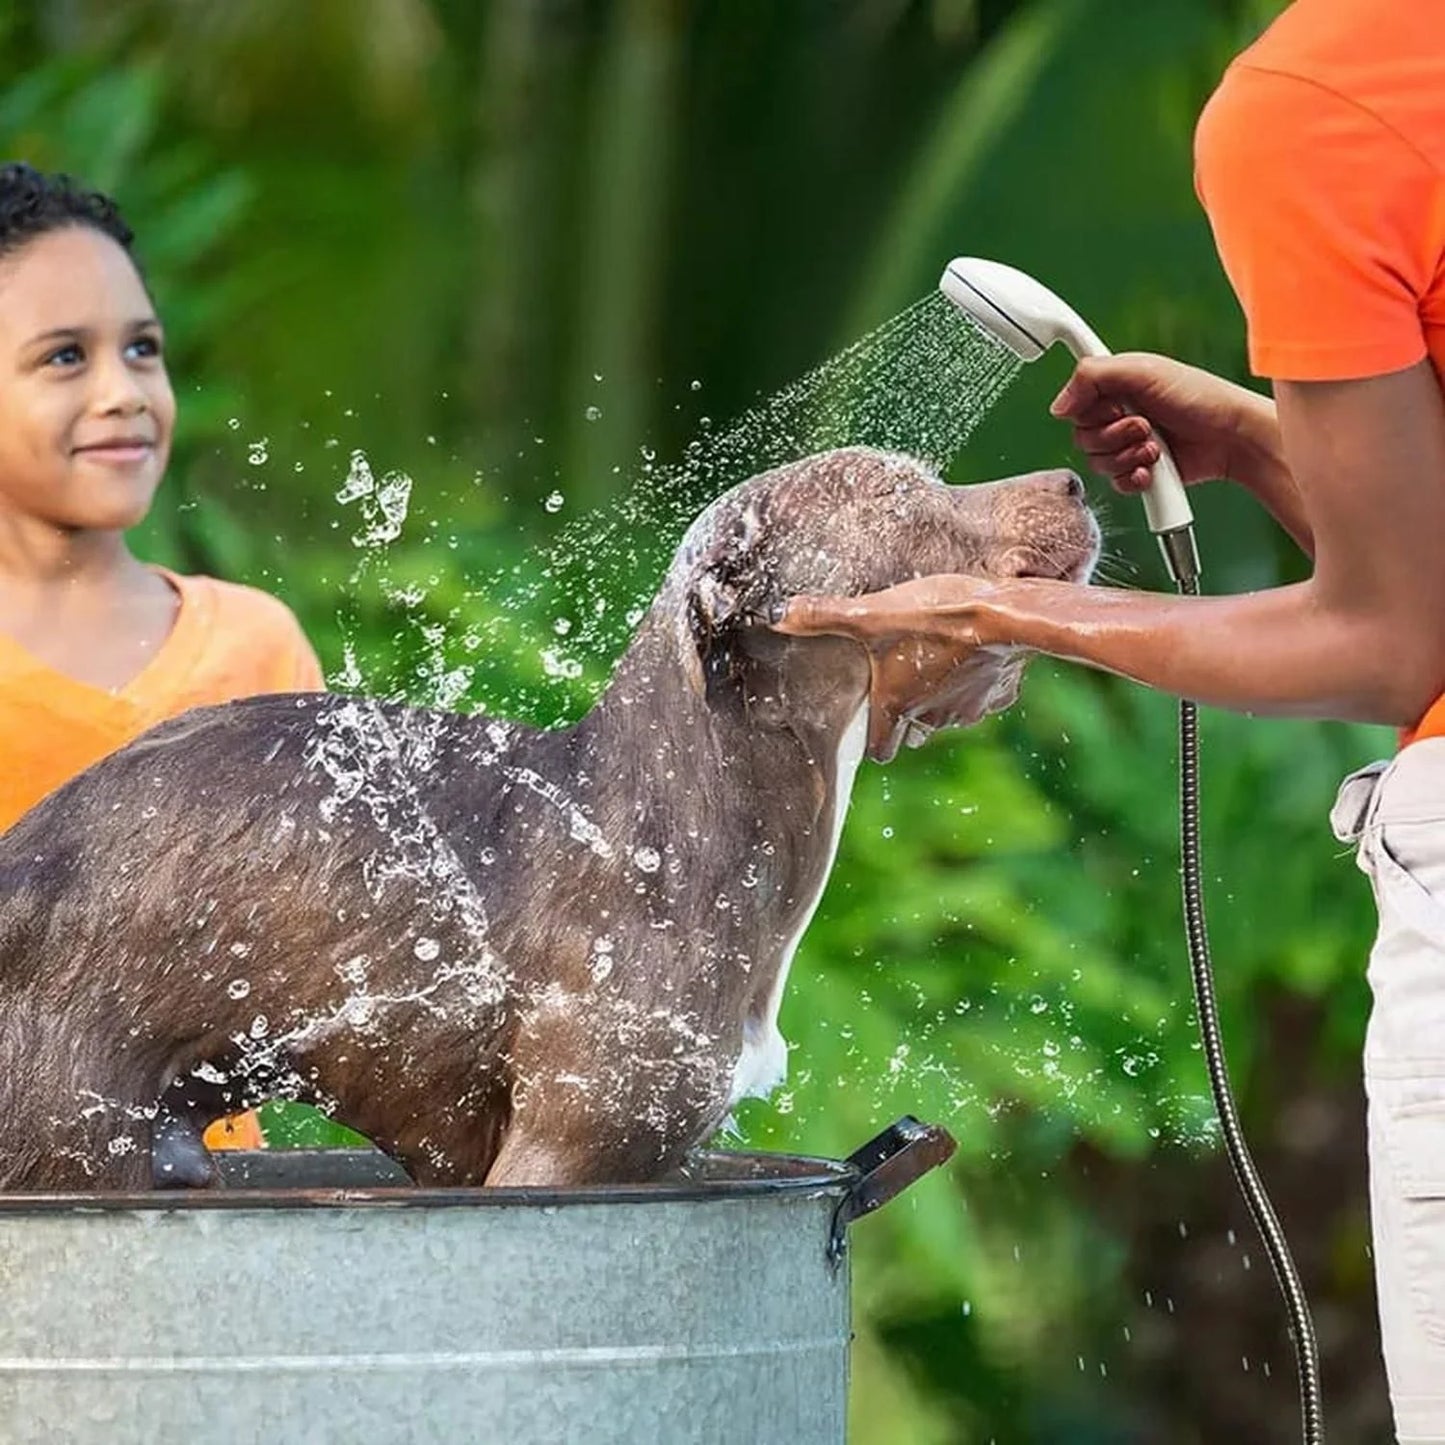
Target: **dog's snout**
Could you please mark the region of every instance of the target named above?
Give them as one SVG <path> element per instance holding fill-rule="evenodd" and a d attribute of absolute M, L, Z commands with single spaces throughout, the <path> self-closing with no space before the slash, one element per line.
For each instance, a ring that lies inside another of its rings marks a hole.
<path fill-rule="evenodd" d="M 1076 504 L 1087 502 L 1086 486 L 1079 474 L 1071 468 L 1053 468 L 1013 476 L 994 483 L 985 483 L 975 489 L 991 492 L 1003 506 L 1027 505 L 1028 501 L 1051 503 L 1065 502 Z"/>

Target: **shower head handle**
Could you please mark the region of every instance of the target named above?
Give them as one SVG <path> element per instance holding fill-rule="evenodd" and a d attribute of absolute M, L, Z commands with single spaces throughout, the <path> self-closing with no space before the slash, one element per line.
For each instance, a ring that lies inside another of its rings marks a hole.
<path fill-rule="evenodd" d="M 1077 313 L 1044 285 L 1016 268 L 981 258 L 959 257 L 949 262 L 940 280 L 940 290 L 979 327 L 1025 362 L 1036 360 L 1052 345 L 1061 341 L 1076 358 L 1111 355 L 1108 347 Z M 1151 484 L 1141 495 L 1151 531 L 1160 536 L 1192 527 L 1193 515 L 1182 481 L 1166 447 L 1160 442 L 1161 456 L 1153 468 Z"/>

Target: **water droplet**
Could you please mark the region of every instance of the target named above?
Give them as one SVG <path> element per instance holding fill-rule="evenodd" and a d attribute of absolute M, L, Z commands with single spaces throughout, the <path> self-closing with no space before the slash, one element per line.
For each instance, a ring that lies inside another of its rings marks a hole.
<path fill-rule="evenodd" d="M 570 680 L 578 678 L 582 675 L 583 669 L 581 662 L 568 657 L 557 649 L 543 649 L 539 655 L 544 673 L 550 677 Z"/>
<path fill-rule="evenodd" d="M 563 507 L 565 499 L 561 493 L 557 491 L 552 491 L 544 501 L 544 509 L 549 513 L 555 513 Z"/>
<path fill-rule="evenodd" d="M 435 938 L 421 937 L 416 940 L 413 950 L 415 957 L 421 961 L 426 962 L 434 961 L 440 954 L 441 950 L 439 942 Z"/>
<path fill-rule="evenodd" d="M 596 422 L 602 418 L 602 409 L 595 405 L 590 405 L 585 409 L 584 416 L 588 422 Z"/>
<path fill-rule="evenodd" d="M 247 997 L 252 989 L 249 981 L 243 978 L 238 978 L 231 981 L 227 988 L 227 994 L 233 1000 L 241 1000 Z"/>
<path fill-rule="evenodd" d="M 248 456 L 249 465 L 256 466 L 264 465 L 268 459 L 268 438 L 264 438 L 249 443 Z"/>
<path fill-rule="evenodd" d="M 661 862 L 661 855 L 657 850 L 650 847 L 639 847 L 632 854 L 634 865 L 641 871 L 647 873 L 654 873 L 659 869 Z"/>
<path fill-rule="evenodd" d="M 690 389 L 695 392 L 699 391 L 702 386 L 701 380 L 695 379 L 690 382 Z"/>

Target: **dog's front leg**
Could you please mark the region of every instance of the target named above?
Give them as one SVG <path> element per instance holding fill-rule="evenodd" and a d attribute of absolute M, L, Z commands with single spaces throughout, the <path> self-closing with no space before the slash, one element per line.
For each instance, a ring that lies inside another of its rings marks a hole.
<path fill-rule="evenodd" d="M 725 1108 L 727 1071 L 677 1052 L 670 1034 L 660 1039 L 608 1029 L 605 1011 L 595 1010 L 589 1019 L 597 1032 L 581 1037 L 574 1027 L 540 1028 L 520 1040 L 511 1060 L 514 1080 L 511 1117 L 485 1182 L 488 1186 L 515 1185 L 561 1187 L 608 1183 L 642 1183 L 657 1179 L 676 1166 Z"/>
<path fill-rule="evenodd" d="M 560 1142 L 530 1137 L 524 1129 L 513 1129 L 508 1135 L 484 1181 L 488 1187 L 501 1186 L 566 1187 L 595 1182 L 595 1161 Z"/>

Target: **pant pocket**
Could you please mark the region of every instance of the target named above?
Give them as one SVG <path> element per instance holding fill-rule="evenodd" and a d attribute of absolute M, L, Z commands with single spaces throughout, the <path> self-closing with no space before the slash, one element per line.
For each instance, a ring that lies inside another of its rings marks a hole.
<path fill-rule="evenodd" d="M 1331 828 L 1337 840 L 1343 843 L 1355 844 L 1360 840 L 1370 816 L 1373 801 L 1383 775 L 1390 766 L 1389 760 L 1379 760 L 1348 775 L 1339 786 L 1335 802 L 1330 813 Z"/>
<path fill-rule="evenodd" d="M 1398 1260 L 1377 1259 L 1377 1271 L 1389 1271 L 1410 1301 L 1415 1324 L 1432 1345 L 1445 1347 L 1445 1099 L 1391 1110 L 1383 1127 L 1392 1180 L 1379 1182 L 1393 1191 Z"/>
<path fill-rule="evenodd" d="M 1368 1067 L 1379 1076 L 1414 1078 L 1445 1075 L 1445 898 L 1432 888 L 1434 865 L 1422 872 L 1406 867 L 1396 852 L 1397 835 L 1418 825 L 1373 825 L 1368 828 L 1360 844 L 1360 866 L 1369 874 L 1376 898 L 1380 925 L 1366 970 L 1373 998 L 1366 1043 Z M 1431 824 L 1429 833 L 1438 840 L 1440 826 Z"/>
<path fill-rule="evenodd" d="M 1424 822 L 1376 822 L 1367 829 L 1360 845 L 1360 864 L 1375 884 L 1382 925 L 1387 922 L 1386 913 L 1393 913 L 1395 921 L 1416 933 L 1421 939 L 1445 950 L 1445 820 Z"/>

